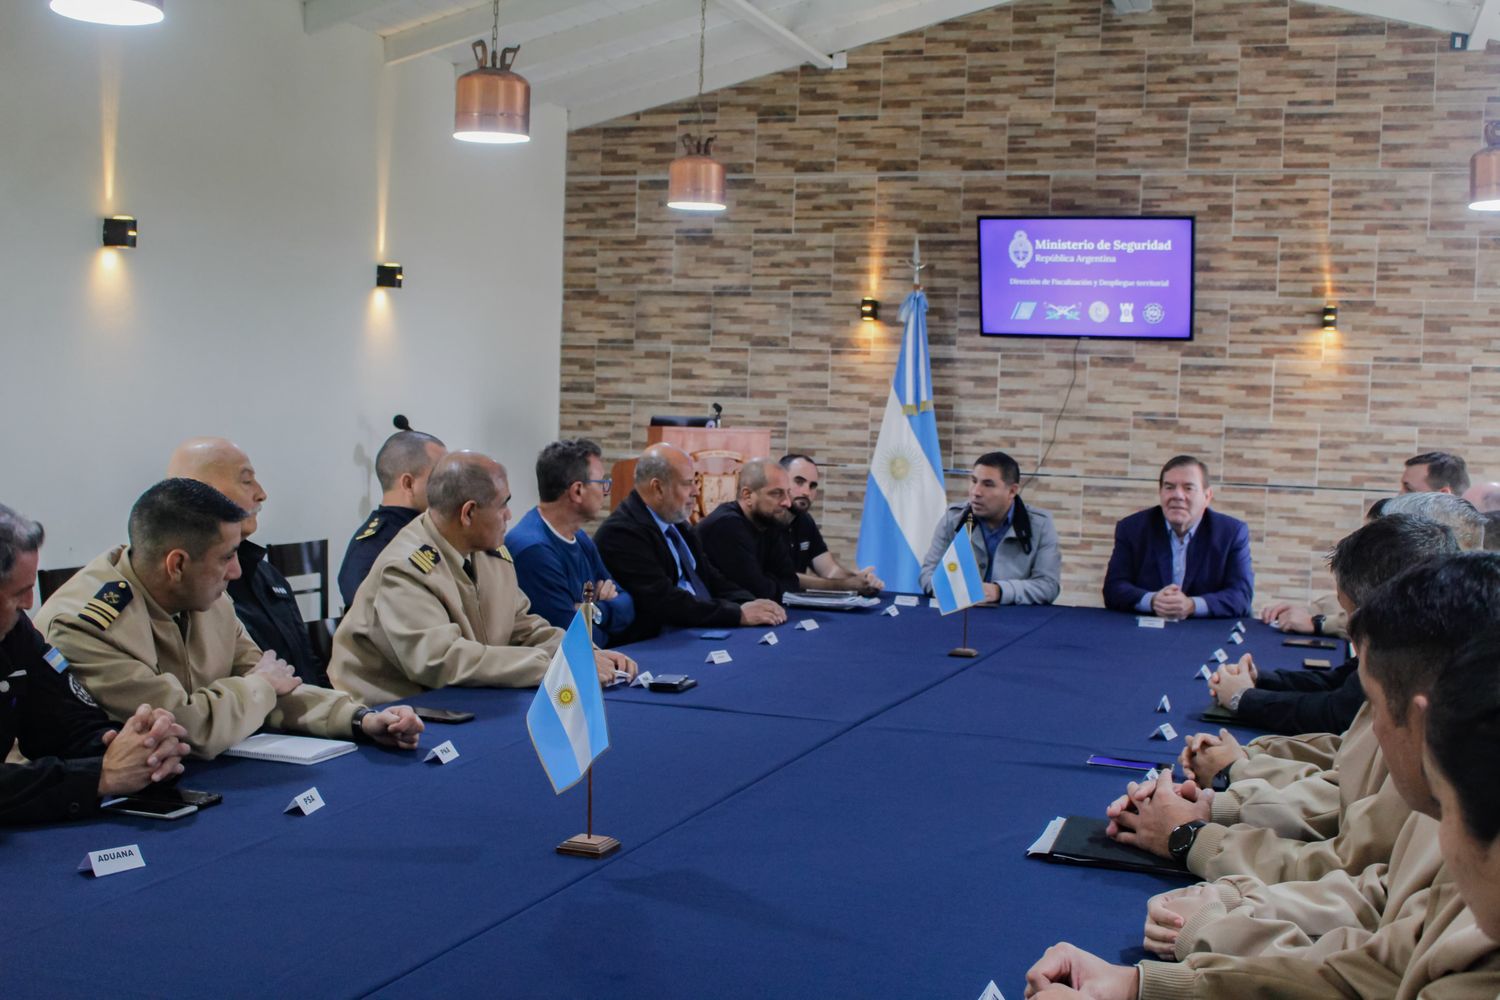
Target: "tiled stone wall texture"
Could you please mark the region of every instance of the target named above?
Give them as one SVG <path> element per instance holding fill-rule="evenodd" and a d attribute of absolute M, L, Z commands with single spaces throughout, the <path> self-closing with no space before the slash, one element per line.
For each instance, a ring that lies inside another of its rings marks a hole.
<path fill-rule="evenodd" d="M 719 401 L 729 424 L 769 426 L 775 447 L 810 452 L 823 462 L 824 499 L 815 511 L 836 553 L 852 563 L 867 469 L 902 331 L 895 316 L 911 280 L 902 263 L 920 237 L 940 435 L 946 463 L 965 470 L 982 451 L 1006 449 L 1031 473 L 1055 434 L 1043 468 L 1023 495 L 1056 516 L 1064 549 L 1064 602 L 1096 605 L 1116 518 L 1154 502 L 1159 463 L 1180 451 L 1202 456 L 1216 477 L 1215 506 L 1250 523 L 1257 574 L 1257 603 L 1327 592 L 1326 552 L 1376 497 L 1395 491 L 1403 459 L 1424 449 L 1459 451 L 1477 478 L 1500 478 L 1500 221 L 1467 210 L 1467 165 L 1500 93 L 1500 52 L 1449 52 L 1446 34 L 1294 0 L 1156 0 L 1150 14 L 1118 15 L 1107 0 L 1024 0 L 851 51 L 847 70 L 793 69 L 704 96 L 704 111 L 729 175 L 729 210 L 709 220 L 665 208 L 666 169 L 695 113 L 691 100 L 571 133 L 568 150 L 562 432 L 598 438 L 611 461 L 639 450 L 651 413 L 702 414 Z M 1197 218 L 1196 339 L 1186 344 L 1009 339 L 979 335 L 975 223 L 977 214 L 1194 214 Z M 859 323 L 858 300 L 871 294 L 882 302 L 882 323 Z M 1320 331 L 1323 304 L 1338 303 L 1339 332 Z M 950 494 L 961 497 L 967 479 L 949 477 Z"/>

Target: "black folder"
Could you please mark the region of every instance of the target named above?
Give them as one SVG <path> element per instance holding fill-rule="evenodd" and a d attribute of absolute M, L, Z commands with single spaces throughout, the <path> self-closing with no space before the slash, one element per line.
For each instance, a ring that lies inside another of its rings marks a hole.
<path fill-rule="evenodd" d="M 1107 821 L 1101 818 L 1072 816 L 1068 817 L 1046 857 L 1055 862 L 1171 876 L 1196 878 L 1182 866 L 1140 849 L 1114 841 L 1105 834 Z"/>
<path fill-rule="evenodd" d="M 1240 724 L 1237 715 L 1216 703 L 1211 704 L 1199 713 L 1199 718 L 1202 722 L 1226 726 Z"/>

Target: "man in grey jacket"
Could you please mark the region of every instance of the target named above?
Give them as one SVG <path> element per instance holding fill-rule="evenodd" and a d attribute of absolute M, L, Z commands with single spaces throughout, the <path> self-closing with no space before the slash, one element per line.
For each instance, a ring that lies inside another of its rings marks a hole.
<path fill-rule="evenodd" d="M 1007 454 L 996 451 L 981 456 L 974 465 L 967 503 L 951 505 L 937 526 L 928 552 L 923 561 L 920 582 L 926 593 L 932 594 L 932 575 L 961 525 L 972 513 L 971 543 L 984 585 L 985 604 L 1050 604 L 1060 592 L 1060 557 L 1056 530 L 1049 512 L 1026 506 L 1020 497 L 1019 465 Z"/>

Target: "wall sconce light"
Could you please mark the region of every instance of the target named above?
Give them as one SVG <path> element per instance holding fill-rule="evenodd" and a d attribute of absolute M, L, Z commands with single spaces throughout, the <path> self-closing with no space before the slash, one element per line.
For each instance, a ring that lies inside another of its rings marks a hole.
<path fill-rule="evenodd" d="M 404 280 L 404 273 L 401 263 L 383 263 L 377 265 L 376 274 L 376 287 L 401 288 Z"/>
<path fill-rule="evenodd" d="M 134 217 L 124 216 L 113 216 L 103 220 L 102 245 L 106 247 L 118 247 L 133 248 L 137 246 L 137 221 Z"/>
<path fill-rule="evenodd" d="M 1338 310 L 1336 306 L 1332 305 L 1327 305 L 1323 308 L 1322 315 L 1322 330 L 1325 332 L 1335 332 L 1337 329 L 1337 318 Z"/>
<path fill-rule="evenodd" d="M 51 0 L 49 6 L 55 13 L 77 20 L 101 24 L 123 26 L 138 26 L 158 23 L 163 20 L 163 0 Z"/>
<path fill-rule="evenodd" d="M 879 304 L 878 300 L 872 297 L 863 297 L 860 302 L 860 316 L 863 321 L 868 322 L 874 322 L 878 320 L 879 316 Z"/>

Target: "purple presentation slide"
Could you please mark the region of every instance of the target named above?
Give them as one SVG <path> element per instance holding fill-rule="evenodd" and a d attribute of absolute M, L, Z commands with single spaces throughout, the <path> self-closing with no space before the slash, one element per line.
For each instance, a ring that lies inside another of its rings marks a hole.
<path fill-rule="evenodd" d="M 1062 218 L 980 217 L 978 221 L 982 334 L 1001 335 L 1190 340 L 1192 336 L 1193 288 L 1193 219 L 1124 217 Z"/>

